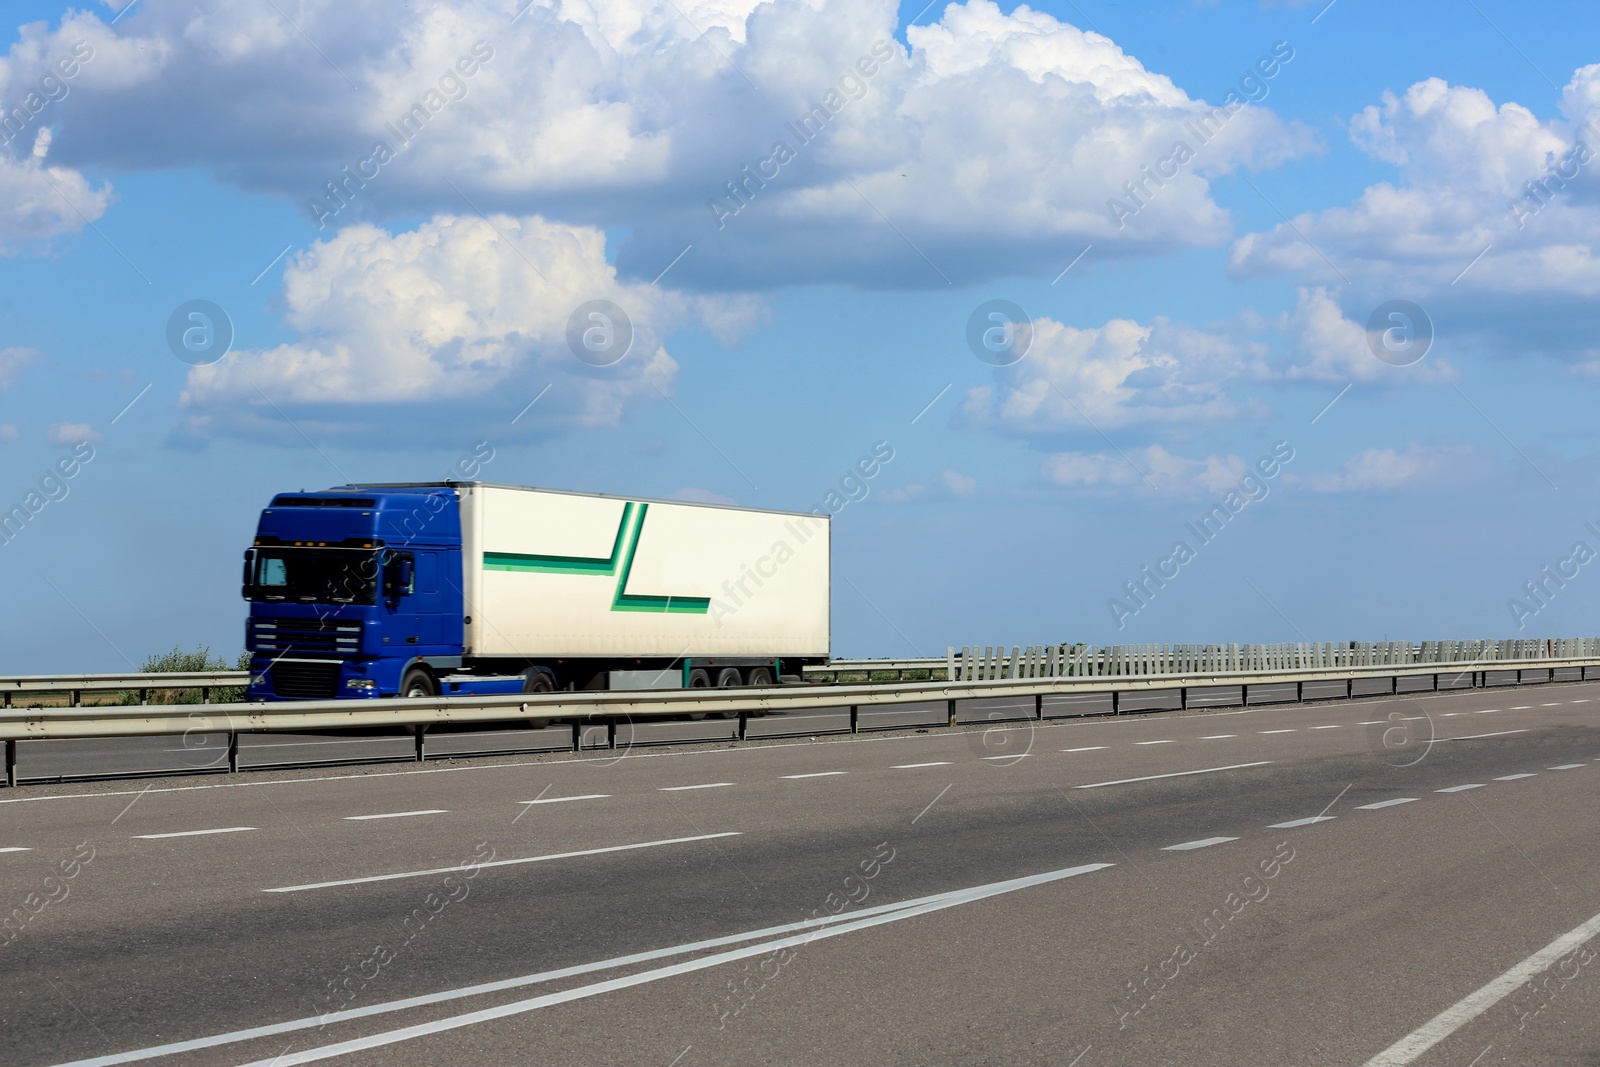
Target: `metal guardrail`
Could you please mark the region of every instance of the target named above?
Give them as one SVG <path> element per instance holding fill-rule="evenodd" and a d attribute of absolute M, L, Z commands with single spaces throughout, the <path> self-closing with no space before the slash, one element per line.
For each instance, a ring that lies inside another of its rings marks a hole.
<path fill-rule="evenodd" d="M 774 712 L 848 711 L 851 732 L 857 732 L 859 713 L 894 706 L 926 712 L 928 726 L 967 722 L 1036 720 L 1088 714 L 1306 700 L 1566 680 L 1600 679 L 1600 657 L 1533 659 L 1470 664 L 1372 665 L 1310 670 L 1255 670 L 1184 674 L 1016 678 L 961 682 L 911 682 L 805 687 L 590 692 L 468 697 L 400 698 L 186 706 L 186 711 L 155 710 L 156 705 L 12 709 L 0 714 L 0 738 L 5 739 L 7 782 L 15 785 L 17 743 L 36 740 L 228 733 L 231 769 L 237 769 L 237 734 L 258 731 L 307 731 L 377 726 L 414 728 L 418 760 L 423 758 L 422 733 L 431 725 L 573 722 L 573 748 L 610 747 L 584 743 L 584 728 L 602 727 L 614 741 L 617 723 L 714 713 L 739 717 L 737 737 L 744 738 L 748 717 Z M 1126 698 L 1166 690 L 1170 708 L 1125 708 Z M 1097 698 L 1074 709 L 1066 701 Z M 1227 699 L 1191 701 L 1220 694 Z"/>
<path fill-rule="evenodd" d="M 23 694 L 67 693 L 71 704 L 80 705 L 83 693 L 137 691 L 142 703 L 150 691 L 200 689 L 204 695 L 213 689 L 247 686 L 250 672 L 229 670 L 205 672 L 140 672 L 124 674 L 28 675 L 0 677 L 0 707 L 11 708 L 16 696 Z"/>
<path fill-rule="evenodd" d="M 908 673 L 921 673 L 925 680 L 962 682 L 1029 678 L 1114 677 L 1243 671 L 1336 669 L 1347 667 L 1516 662 L 1540 659 L 1600 659 L 1600 638 L 1560 638 L 1451 641 L 1195 645 L 1086 645 L 1012 646 L 1009 655 L 1004 646 L 949 647 L 944 659 L 840 660 L 803 669 L 803 678 L 838 682 L 847 675 L 893 674 L 898 682 Z M 91 692 L 136 691 L 142 705 L 153 690 L 201 689 L 203 702 L 211 689 L 247 686 L 249 672 L 227 670 L 210 672 L 53 675 L 0 677 L 0 707 L 11 708 L 14 696 L 26 693 L 67 693 L 70 705 L 81 705 L 82 694 Z"/>
<path fill-rule="evenodd" d="M 1011 646 L 1009 654 L 1004 646 L 949 647 L 943 659 L 925 658 L 898 660 L 833 660 L 827 665 L 805 668 L 806 677 L 840 679 L 843 675 L 893 674 L 897 680 L 909 673 L 938 674 L 951 681 L 1074 676 L 1098 677 L 1245 670 L 1310 670 L 1365 666 L 1417 666 L 1431 664 L 1520 662 L 1537 659 L 1600 658 L 1600 638 L 1557 638 L 1553 639 L 1446 640 L 1417 642 L 1363 642 L 1205 645 L 1173 644 Z"/>

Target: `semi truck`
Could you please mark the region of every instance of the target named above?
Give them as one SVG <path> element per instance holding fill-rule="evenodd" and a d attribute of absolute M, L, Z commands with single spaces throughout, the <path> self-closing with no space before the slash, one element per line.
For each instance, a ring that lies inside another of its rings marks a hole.
<path fill-rule="evenodd" d="M 799 675 L 804 665 L 827 662 L 830 644 L 830 524 L 827 512 L 788 512 L 465 481 L 342 485 L 322 491 L 279 493 L 262 512 L 243 567 L 243 595 L 250 605 L 245 644 L 252 657 L 247 699 L 264 701 L 770 685 Z"/>

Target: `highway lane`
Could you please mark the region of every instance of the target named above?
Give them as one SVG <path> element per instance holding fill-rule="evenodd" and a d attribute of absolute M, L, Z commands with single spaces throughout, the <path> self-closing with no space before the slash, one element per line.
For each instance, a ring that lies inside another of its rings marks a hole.
<path fill-rule="evenodd" d="M 25 790 L 0 808 L 0 848 L 0 891 L 20 903 L 78 843 L 94 848 L 61 901 L 44 907 L 6 946 L 4 1028 L 19 1063 L 49 1063 L 280 1023 L 796 922 L 839 905 L 849 913 L 1032 874 L 1111 864 L 1057 881 L 907 915 L 803 945 L 781 967 L 757 937 L 758 956 L 652 977 L 662 967 L 699 967 L 711 948 L 182 1053 L 156 1062 L 234 1064 L 388 1032 L 557 991 L 580 998 L 351 1054 L 345 1062 L 667 1062 L 691 1045 L 684 1062 L 882 1058 L 892 1062 L 1068 1062 L 1091 1044 L 1084 1062 L 1360 1062 L 1600 909 L 1600 890 L 1585 867 L 1600 742 L 1590 726 L 1600 687 L 1573 685 L 927 735 L 586 759 L 519 760 L 465 771 L 284 774 L 206 783 L 177 779 L 131 788 Z M 1110 1004 L 1133 1011 L 1124 986 L 1172 957 L 1171 932 L 1206 915 L 1278 848 L 1312 840 L 1318 862 L 1283 866 L 1270 904 L 1251 904 L 1129 1025 L 1119 1028 Z M 1587 995 L 1582 973 L 1523 1031 L 1550 1043 L 1585 1036 L 1566 1010 Z M 1477 969 L 1430 971 L 1422 964 L 1466 930 Z M 1253 1021 L 1222 1010 L 1231 990 L 1256 990 Z M 1269 961 L 1245 973 L 1232 969 L 1256 936 Z M 497 864 L 454 879 L 424 872 L 489 858 Z M 275 894 L 267 889 L 398 874 L 408 876 Z M 643 976 L 637 986 L 593 992 L 594 982 Z M 1395 957 L 1381 967 L 1354 967 L 1377 949 Z M 1330 1014 L 1311 989 L 1348 1008 Z M 1325 814 L 1330 821 L 1272 828 Z"/>

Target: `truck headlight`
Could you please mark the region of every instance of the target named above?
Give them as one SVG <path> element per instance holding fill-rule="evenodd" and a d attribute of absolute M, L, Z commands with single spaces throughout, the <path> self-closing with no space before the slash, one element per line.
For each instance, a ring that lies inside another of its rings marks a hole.
<path fill-rule="evenodd" d="M 376 683 L 373 679 L 359 678 L 351 678 L 346 680 L 345 687 L 358 690 L 371 690 L 376 688 Z"/>

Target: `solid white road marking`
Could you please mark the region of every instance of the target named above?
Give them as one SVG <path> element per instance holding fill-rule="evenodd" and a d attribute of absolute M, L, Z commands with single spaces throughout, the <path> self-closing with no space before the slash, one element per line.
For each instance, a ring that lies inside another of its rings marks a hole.
<path fill-rule="evenodd" d="M 1261 730 L 1257 734 L 1278 734 L 1298 731 L 1294 728 L 1285 728 L 1283 729 Z"/>
<path fill-rule="evenodd" d="M 467 1013 L 254 1062 L 246 1067 L 288 1067 L 394 1044 L 492 1020 L 503 1018 L 710 968 L 816 941 L 1039 885 L 1109 868 L 1110 863 L 1094 863 L 910 901 L 875 916 L 851 915 L 848 921 L 657 968 Z M 88 1061 L 62 1067 L 90 1067 Z"/>
<path fill-rule="evenodd" d="M 1223 735 L 1204 735 L 1199 739 L 1225 739 L 1238 737 L 1237 735 L 1229 734 Z"/>
<path fill-rule="evenodd" d="M 717 782 L 713 783 L 708 783 L 682 786 L 672 787 L 659 787 L 659 791 L 684 791 L 724 787 L 728 787 L 734 785 L 734 783 L 728 782 Z"/>
<path fill-rule="evenodd" d="M 1534 773 L 1518 773 L 1494 778 L 1495 781 L 1511 781 L 1538 776 Z"/>
<path fill-rule="evenodd" d="M 1209 838 L 1195 840 L 1164 847 L 1163 851 L 1184 851 L 1198 849 L 1224 843 L 1238 840 L 1237 837 L 1218 836 Z"/>
<path fill-rule="evenodd" d="M 1175 743 L 1173 740 L 1167 739 L 1169 740 L 1155 740 L 1134 742 L 1135 745 L 1153 745 Z"/>
<path fill-rule="evenodd" d="M 1573 764 L 1567 764 L 1559 765 L 1548 768 L 1550 770 L 1562 770 L 1579 769 L 1588 765 L 1581 763 L 1575 763 Z"/>
<path fill-rule="evenodd" d="M 1062 750 L 1061 751 L 1070 753 L 1103 750 L 1108 746 L 1088 746 L 1086 747 L 1074 748 Z"/>
<path fill-rule="evenodd" d="M 1528 728 L 1517 729 L 1472 735 L 1465 735 L 1456 737 L 1442 738 L 1436 739 L 1436 742 L 1486 738 L 1493 737 L 1506 736 L 1526 732 L 1530 732 Z"/>
<path fill-rule="evenodd" d="M 589 794 L 587 795 L 579 795 L 537 798 L 533 800 L 517 802 L 524 805 L 547 804 L 596 799 L 610 798 L 610 794 Z"/>
<path fill-rule="evenodd" d="M 424 809 L 420 810 L 355 816 L 343 817 L 347 821 L 364 821 L 448 813 L 447 809 Z"/>
<path fill-rule="evenodd" d="M 465 864 L 450 867 L 377 875 L 282 887 L 266 888 L 262 892 L 283 893 L 333 887 L 454 873 L 465 871 L 596 855 L 737 836 L 741 836 L 741 832 L 722 832 L 717 833 L 629 844 L 569 852 Z"/>
<path fill-rule="evenodd" d="M 1600 932 L 1599 914 L 1549 944 L 1436 1016 L 1368 1061 L 1363 1067 L 1403 1067 L 1413 1062 L 1429 1049 L 1489 1010 L 1531 978 L 1574 949 L 1580 947 Z"/>
<path fill-rule="evenodd" d="M 1470 783 L 1434 790 L 1438 793 L 1454 793 L 1484 787 L 1482 783 Z"/>
<path fill-rule="evenodd" d="M 902 765 L 894 765 L 889 769 L 914 769 L 928 767 L 949 765 L 951 761 L 934 761 L 932 762 L 918 763 Z"/>
<path fill-rule="evenodd" d="M 1337 817 L 1322 815 L 1317 816 L 1307 817 L 1276 824 L 1270 824 L 1268 828 L 1294 828 L 1332 820 Z"/>
<path fill-rule="evenodd" d="M 1177 777 L 1210 773 L 1270 765 L 1274 761 L 1258 761 L 1249 763 L 1176 772 L 1081 785 L 1074 787 L 1078 789 L 1088 789 Z"/>
<path fill-rule="evenodd" d="M 21 847 L 14 846 L 10 847 L 0 847 L 0 853 L 9 853 L 30 851 L 32 849 L 28 847 Z"/>
<path fill-rule="evenodd" d="M 1394 799 L 1357 806 L 1357 810 L 1373 810 L 1385 808 L 1406 803 L 1414 802 L 1420 798 L 1398 798 Z"/>
<path fill-rule="evenodd" d="M 946 901 L 960 903 L 1114 866 L 1110 864 L 1093 864 L 1081 867 L 876 906 L 833 916 L 823 916 L 609 959 L 386 1002 L 205 1037 L 75 1061 L 57 1067 L 107 1067 L 339 1023 L 356 1019 L 550 982 L 589 973 L 613 970 L 639 963 L 836 924 L 855 923 L 870 916 L 905 911 Z"/>
<path fill-rule="evenodd" d="M 779 776 L 783 779 L 803 779 L 842 775 L 849 773 L 842 771 L 825 771 Z"/>
<path fill-rule="evenodd" d="M 239 826 L 212 829 L 137 835 L 132 836 L 137 839 L 164 839 L 251 831 L 257 829 L 253 827 Z"/>

